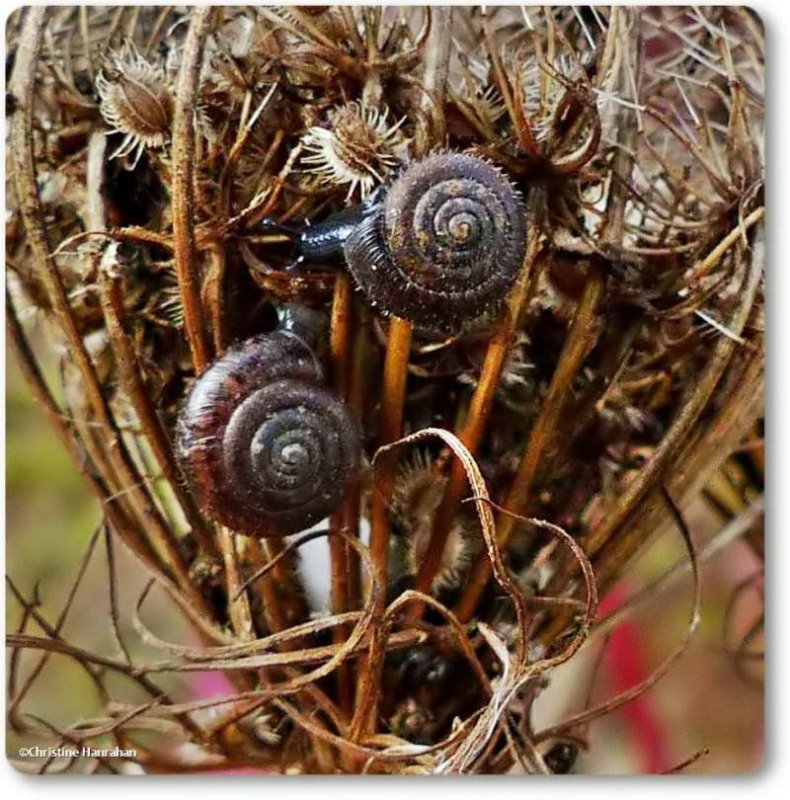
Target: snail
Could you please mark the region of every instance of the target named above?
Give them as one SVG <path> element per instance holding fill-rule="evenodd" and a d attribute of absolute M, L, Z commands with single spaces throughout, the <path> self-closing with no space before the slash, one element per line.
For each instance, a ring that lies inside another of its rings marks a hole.
<path fill-rule="evenodd" d="M 523 200 L 513 185 L 497 168 L 481 158 L 466 153 L 438 153 L 407 165 L 389 187 L 382 187 L 361 204 L 300 230 L 276 227 L 296 238 L 299 256 L 294 267 L 306 261 L 344 261 L 356 282 L 372 304 L 388 315 L 395 315 L 413 323 L 418 330 L 429 334 L 458 335 L 478 330 L 490 323 L 502 305 L 524 259 L 527 233 Z"/>
<path fill-rule="evenodd" d="M 544 763 L 553 774 L 567 774 L 571 773 L 576 763 L 579 753 L 579 745 L 573 742 L 560 741 L 556 743 L 547 751 L 543 757 Z"/>
<path fill-rule="evenodd" d="M 316 313 L 303 308 L 288 307 L 281 315 L 280 325 L 272 333 L 257 335 L 231 348 L 196 380 L 179 415 L 176 431 L 178 456 L 203 511 L 236 533 L 259 537 L 280 536 L 304 530 L 322 519 L 341 502 L 346 484 L 356 472 L 361 452 L 361 427 L 348 406 L 324 386 L 322 369 L 313 350 L 317 340 Z"/>

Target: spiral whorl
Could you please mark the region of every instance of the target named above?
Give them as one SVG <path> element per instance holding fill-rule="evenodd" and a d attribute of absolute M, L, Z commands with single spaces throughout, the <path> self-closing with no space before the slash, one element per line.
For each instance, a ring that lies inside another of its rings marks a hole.
<path fill-rule="evenodd" d="M 360 430 L 350 409 L 322 385 L 322 372 L 308 344 L 289 330 L 283 329 L 250 339 L 232 349 L 208 369 L 195 384 L 180 415 L 178 425 L 178 452 L 202 508 L 212 517 L 241 535 L 278 536 L 302 530 L 321 520 L 341 502 L 346 484 L 357 468 L 360 455 Z"/>
<path fill-rule="evenodd" d="M 445 153 L 430 156 L 409 166 L 390 188 L 379 211 L 362 222 L 346 242 L 345 253 L 351 273 L 372 302 L 385 312 L 398 315 L 427 332 L 455 335 L 477 329 L 490 322 L 504 301 L 522 263 L 526 242 L 525 210 L 519 194 L 504 175 L 488 162 L 469 154 Z"/>

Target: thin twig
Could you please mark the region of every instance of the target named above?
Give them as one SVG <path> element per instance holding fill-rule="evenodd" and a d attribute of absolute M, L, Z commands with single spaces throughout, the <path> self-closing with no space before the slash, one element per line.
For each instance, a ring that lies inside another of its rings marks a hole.
<path fill-rule="evenodd" d="M 412 329 L 411 323 L 396 317 L 391 317 L 382 389 L 382 405 L 379 432 L 379 446 L 385 446 L 396 440 L 401 432 Z M 390 454 L 382 464 L 371 502 L 371 529 L 370 552 L 378 582 L 383 586 L 387 586 L 390 530 L 389 506 L 396 466 L 394 458 Z M 374 628 L 370 657 L 360 676 L 351 736 L 357 741 L 370 730 L 375 714 L 384 632 Z M 377 612 L 382 614 L 384 599 L 383 594 Z"/>
<path fill-rule="evenodd" d="M 520 272 L 496 331 L 488 346 L 475 392 L 471 400 L 467 418 L 458 436 L 470 452 L 475 455 L 482 439 L 492 410 L 498 384 L 516 334 L 518 324 L 529 296 L 534 263 L 537 257 L 540 239 L 538 216 L 539 192 L 531 198 L 527 219 L 529 238 Z M 416 590 L 423 592 L 429 591 L 439 567 L 451 526 L 463 494 L 466 478 L 462 465 L 455 460 L 440 506 L 437 511 L 430 539 L 421 560 L 416 581 Z"/>

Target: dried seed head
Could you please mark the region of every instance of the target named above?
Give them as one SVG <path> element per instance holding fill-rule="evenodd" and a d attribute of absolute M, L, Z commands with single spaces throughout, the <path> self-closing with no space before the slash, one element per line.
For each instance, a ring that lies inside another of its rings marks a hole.
<path fill-rule="evenodd" d="M 472 97 L 471 102 L 478 111 L 482 119 L 492 125 L 505 115 L 507 110 L 505 102 L 502 96 L 496 88 L 492 85 L 487 85 L 477 89 Z"/>
<path fill-rule="evenodd" d="M 135 164 L 145 147 L 162 147 L 170 133 L 173 110 L 173 99 L 163 67 L 151 64 L 139 53 L 131 42 L 127 42 L 120 51 L 110 54 L 109 63 L 98 76 L 96 82 L 101 102 L 101 113 L 112 129 L 111 133 L 123 133 L 125 138 L 111 157 L 123 157 L 136 151 L 134 159 Z"/>
<path fill-rule="evenodd" d="M 539 143 L 544 142 L 552 136 L 558 123 L 557 114 L 568 94 L 568 85 L 583 83 L 585 74 L 578 56 L 570 54 L 560 54 L 551 65 L 542 65 L 535 56 L 520 57 L 516 55 L 516 62 L 519 66 L 519 76 L 522 89 L 522 99 L 524 112 L 529 120 L 535 140 Z"/>
<path fill-rule="evenodd" d="M 489 61 L 485 57 L 477 58 L 463 51 L 460 44 L 456 40 L 457 55 L 459 62 L 461 76 L 457 83 L 456 93 L 484 125 L 492 128 L 508 111 L 503 97 L 496 87 L 490 83 L 491 67 Z"/>
<path fill-rule="evenodd" d="M 309 154 L 302 160 L 311 166 L 308 171 L 316 174 L 330 183 L 349 186 L 347 199 L 351 197 L 359 186 L 361 197 L 367 196 L 377 184 L 381 184 L 386 174 L 395 168 L 405 153 L 406 141 L 400 129 L 405 117 L 394 124 L 389 123 L 387 109 L 379 110 L 352 101 L 330 112 L 328 127 L 315 126 L 308 129 L 303 138 L 304 145 Z"/>
<path fill-rule="evenodd" d="M 417 452 L 412 459 L 404 464 L 400 469 L 394 485 L 391 509 L 394 517 L 404 532 L 406 543 L 405 559 L 408 572 L 413 575 L 418 572 L 432 533 L 437 510 L 442 500 L 448 479 L 438 471 L 432 459 L 427 453 Z M 457 519 L 451 526 L 438 571 L 432 586 L 433 590 L 457 586 L 479 549 L 479 540 L 474 531 L 468 530 L 462 521 Z"/>

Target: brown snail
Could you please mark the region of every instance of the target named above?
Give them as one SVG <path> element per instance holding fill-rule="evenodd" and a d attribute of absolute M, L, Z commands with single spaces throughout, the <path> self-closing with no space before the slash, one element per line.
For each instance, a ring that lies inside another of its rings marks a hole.
<path fill-rule="evenodd" d="M 390 186 L 382 188 L 360 205 L 340 212 L 321 223 L 288 232 L 296 236 L 300 251 L 296 264 L 306 261 L 344 259 L 356 282 L 373 305 L 386 314 L 394 314 L 413 323 L 418 329 L 431 334 L 456 335 L 480 329 L 491 321 L 501 307 L 522 263 L 526 246 L 525 208 L 517 190 L 497 168 L 481 158 L 465 153 L 439 153 L 408 165 Z"/>
<path fill-rule="evenodd" d="M 280 326 L 272 333 L 255 336 L 232 348 L 206 370 L 195 383 L 181 411 L 177 425 L 177 453 L 203 511 L 238 534 L 262 537 L 284 535 L 304 530 L 322 519 L 341 502 L 346 484 L 358 468 L 362 439 L 358 422 L 348 406 L 324 386 L 322 369 L 313 350 L 316 340 L 314 312 L 290 307 L 282 316 Z"/>

